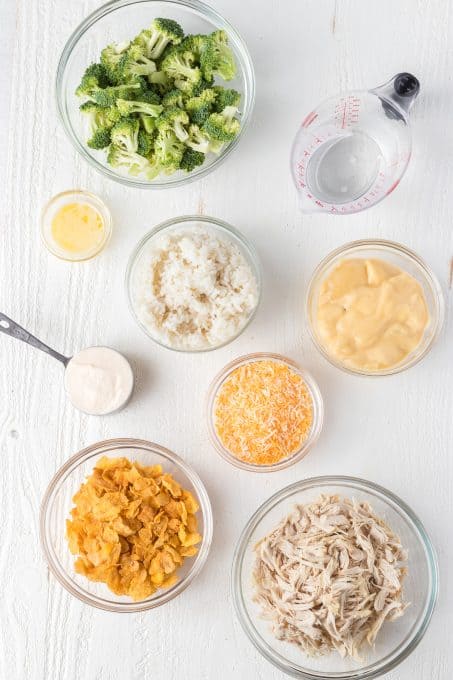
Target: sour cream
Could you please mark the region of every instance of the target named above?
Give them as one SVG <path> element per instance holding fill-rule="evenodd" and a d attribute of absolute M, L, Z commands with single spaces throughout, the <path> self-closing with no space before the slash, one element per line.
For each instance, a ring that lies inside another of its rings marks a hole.
<path fill-rule="evenodd" d="M 127 402 L 132 392 L 134 381 L 134 377 L 130 364 L 122 354 L 110 348 L 101 346 L 87 348 L 77 353 L 68 363 L 65 372 L 65 389 L 72 404 L 78 409 L 88 414 L 95 415 L 105 415 L 121 409 Z"/>

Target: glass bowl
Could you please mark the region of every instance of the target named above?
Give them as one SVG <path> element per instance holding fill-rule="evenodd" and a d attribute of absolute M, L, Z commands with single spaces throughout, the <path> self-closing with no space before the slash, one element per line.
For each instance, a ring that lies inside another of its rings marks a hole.
<path fill-rule="evenodd" d="M 153 340 L 158 344 L 174 351 L 192 353 L 212 351 L 228 344 L 237 338 L 247 327 L 255 316 L 261 297 L 261 269 L 257 253 L 253 245 L 236 229 L 222 220 L 210 217 L 198 215 L 189 215 L 171 219 L 160 224 L 147 233 L 138 244 L 131 255 L 127 266 L 125 283 L 128 302 L 131 313 L 141 329 Z M 161 339 L 156 338 L 145 325 L 135 307 L 133 290 L 135 277 L 142 260 L 146 255 L 146 250 L 151 241 L 160 238 L 164 232 L 176 232 L 183 228 L 194 228 L 200 225 L 222 241 L 231 242 L 237 246 L 251 269 L 256 281 L 258 294 L 255 307 L 236 334 L 218 345 L 194 349 L 182 348 L 176 348 L 164 343 Z"/>
<path fill-rule="evenodd" d="M 71 262 L 79 262 L 88 260 L 93 258 L 103 250 L 109 241 L 112 233 L 112 219 L 110 211 L 104 202 L 97 196 L 85 190 L 79 189 L 73 189 L 58 194 L 52 197 L 44 207 L 41 216 L 41 235 L 44 243 L 47 248 L 52 254 L 60 259 Z M 60 247 L 55 241 L 52 235 L 52 221 L 57 212 L 65 205 L 70 203 L 80 203 L 87 204 L 93 208 L 101 217 L 104 224 L 104 234 L 101 242 L 90 250 L 72 253 Z"/>
<path fill-rule="evenodd" d="M 309 680 L 348 679 L 362 680 L 379 677 L 388 672 L 406 658 L 415 648 L 422 638 L 429 624 L 436 602 L 438 590 L 438 572 L 436 555 L 430 540 L 421 522 L 409 507 L 394 494 L 371 482 L 346 476 L 327 476 L 312 478 L 297 482 L 276 493 L 259 508 L 248 522 L 239 540 L 234 557 L 232 571 L 232 589 L 235 609 L 241 624 L 250 640 L 266 659 L 288 675 Z M 408 573 L 404 581 L 404 596 L 406 601 L 411 603 L 402 617 L 393 622 L 385 624 L 377 637 L 375 646 L 361 664 L 349 658 L 343 660 L 337 652 L 316 658 L 305 656 L 295 645 L 274 639 L 269 622 L 260 619 L 258 606 L 253 600 L 252 572 L 254 561 L 254 545 L 290 513 L 295 504 L 312 502 L 322 493 L 337 494 L 368 502 L 377 514 L 383 517 L 393 531 L 400 537 L 403 547 L 408 549 Z"/>
<path fill-rule="evenodd" d="M 304 458 L 316 442 L 322 429 L 324 412 L 323 400 L 318 386 L 310 374 L 293 361 L 281 355 L 272 353 L 255 353 L 242 356 L 225 366 L 212 382 L 208 391 L 206 403 L 206 415 L 210 439 L 217 452 L 230 463 L 241 469 L 256 472 L 272 472 L 286 468 Z M 258 465 L 241 460 L 224 447 L 216 432 L 214 421 L 214 409 L 217 393 L 226 379 L 235 369 L 248 363 L 265 359 L 283 363 L 302 377 L 310 392 L 313 404 L 313 422 L 309 434 L 297 451 L 288 457 L 270 465 Z"/>
<path fill-rule="evenodd" d="M 40 535 L 42 547 L 50 569 L 62 586 L 70 593 L 83 602 L 97 608 L 113 612 L 136 612 L 148 610 L 162 605 L 171 600 L 184 591 L 200 572 L 207 558 L 212 540 L 213 524 L 211 505 L 206 491 L 198 475 L 177 455 L 158 445 L 144 440 L 124 438 L 107 440 L 91 445 L 73 456 L 61 467 L 50 482 L 41 505 L 40 518 Z M 187 558 L 178 572 L 179 580 L 175 585 L 167 589 L 159 590 L 147 599 L 136 602 L 125 596 L 118 596 L 111 592 L 105 584 L 92 582 L 75 572 L 73 567 L 75 556 L 71 554 L 65 536 L 65 522 L 73 505 L 72 498 L 86 478 L 92 471 L 98 459 L 103 456 L 118 457 L 127 457 L 144 465 L 162 464 L 164 471 L 169 473 L 185 488 L 192 492 L 200 506 L 197 516 L 202 541 L 199 545 L 199 551 L 194 558 Z"/>
<path fill-rule="evenodd" d="M 416 364 L 428 353 L 438 336 L 442 327 L 444 318 L 444 298 L 439 282 L 433 273 L 421 258 L 415 253 L 399 243 L 383 240 L 359 240 L 344 245 L 335 250 L 322 260 L 311 277 L 305 302 L 308 327 L 312 340 L 317 348 L 330 363 L 348 373 L 357 375 L 374 376 L 391 375 L 402 371 Z M 380 258 L 413 276 L 420 284 L 424 292 L 428 308 L 430 319 L 421 342 L 404 360 L 394 366 L 381 370 L 363 370 L 345 365 L 330 355 L 324 347 L 316 328 L 316 315 L 318 299 L 321 286 L 325 278 L 341 260 L 355 258 Z"/>
<path fill-rule="evenodd" d="M 88 16 L 75 30 L 69 38 L 60 57 L 56 79 L 56 94 L 58 111 L 65 130 L 72 144 L 89 164 L 109 178 L 126 185 L 141 188 L 159 189 L 183 185 L 207 175 L 224 161 L 238 144 L 249 122 L 254 104 L 255 90 L 255 80 L 252 62 L 246 46 L 239 34 L 216 10 L 197 0 L 116 0 L 103 5 Z M 78 108 L 82 102 L 74 93 L 87 66 L 94 61 L 98 61 L 101 50 L 110 43 L 131 39 L 150 24 L 155 17 L 169 17 L 180 23 L 185 33 L 208 33 L 221 28 L 228 33 L 230 46 L 234 54 L 237 66 L 237 74 L 234 80 L 228 82 L 225 86 L 234 88 L 241 93 L 241 129 L 237 137 L 223 149 L 218 156 L 211 154 L 204 164 L 190 173 L 180 172 L 170 176 L 163 176 L 151 181 L 121 173 L 107 164 L 105 152 L 92 150 L 86 146 L 87 133 L 84 118 Z"/>

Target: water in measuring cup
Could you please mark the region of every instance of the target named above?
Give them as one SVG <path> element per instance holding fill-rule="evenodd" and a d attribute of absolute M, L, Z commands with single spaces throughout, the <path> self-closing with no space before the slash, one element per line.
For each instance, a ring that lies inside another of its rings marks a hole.
<path fill-rule="evenodd" d="M 325 144 L 314 153 L 307 167 L 307 182 L 313 195 L 326 202 L 340 204 L 356 200 L 367 192 L 373 184 L 379 171 L 383 157 L 378 145 L 370 136 L 360 131 L 346 133 L 339 139 L 335 139 Z"/>

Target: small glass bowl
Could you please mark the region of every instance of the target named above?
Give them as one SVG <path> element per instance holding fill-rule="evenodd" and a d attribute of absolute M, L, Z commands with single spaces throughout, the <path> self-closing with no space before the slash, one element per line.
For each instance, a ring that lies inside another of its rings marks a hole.
<path fill-rule="evenodd" d="M 236 547 L 232 569 L 232 591 L 235 610 L 245 632 L 254 645 L 268 661 L 290 676 L 310 680 L 350 679 L 361 680 L 379 677 L 387 673 L 407 657 L 416 647 L 426 631 L 436 603 L 438 592 L 438 571 L 436 554 L 429 537 L 417 516 L 402 500 L 389 491 L 371 482 L 346 476 L 327 476 L 302 480 L 279 491 L 266 501 L 249 520 Z M 306 655 L 294 645 L 275 639 L 269 622 L 261 619 L 259 606 L 253 601 L 254 589 L 252 576 L 255 557 L 254 546 L 291 512 L 295 504 L 304 504 L 314 501 L 321 494 L 336 494 L 368 502 L 376 513 L 384 519 L 392 530 L 400 537 L 403 547 L 408 550 L 408 573 L 404 581 L 404 600 L 411 603 L 402 617 L 396 621 L 386 623 L 379 633 L 375 644 L 361 664 L 350 658 L 342 659 L 338 653 L 313 658 Z"/>
<path fill-rule="evenodd" d="M 310 374 L 301 368 L 294 361 L 278 354 L 262 352 L 242 356 L 225 366 L 212 382 L 208 391 L 206 403 L 206 415 L 209 433 L 211 441 L 218 453 L 228 462 L 241 469 L 256 472 L 271 472 L 284 469 L 303 459 L 316 442 L 320 434 L 323 425 L 324 409 L 322 397 L 318 386 Z M 280 362 L 284 364 L 301 376 L 308 388 L 312 398 L 313 408 L 313 420 L 311 430 L 299 449 L 290 456 L 274 464 L 268 465 L 258 465 L 246 462 L 238 458 L 227 449 L 223 445 L 217 434 L 214 422 L 214 410 L 216 397 L 220 388 L 229 375 L 240 366 L 262 360 L 270 360 Z"/>
<path fill-rule="evenodd" d="M 185 590 L 200 572 L 207 558 L 212 540 L 213 522 L 211 505 L 206 491 L 198 475 L 177 455 L 158 445 L 144 440 L 124 438 L 102 441 L 87 447 L 69 459 L 59 470 L 50 482 L 41 505 L 40 518 L 40 535 L 42 547 L 50 569 L 62 586 L 74 596 L 83 602 L 97 608 L 113 612 L 128 613 L 144 611 L 160 606 L 171 600 Z M 161 589 L 145 600 L 136 602 L 125 596 L 117 596 L 103 583 L 92 582 L 75 572 L 74 567 L 75 556 L 71 554 L 65 536 L 66 531 L 65 522 L 73 505 L 72 498 L 86 478 L 92 471 L 98 459 L 103 456 L 127 457 L 144 465 L 162 464 L 164 471 L 170 473 L 183 487 L 191 492 L 198 501 L 200 508 L 197 514 L 202 541 L 199 545 L 199 551 L 195 557 L 187 559 L 178 571 L 179 581 L 169 589 Z"/>
<path fill-rule="evenodd" d="M 74 147 L 91 166 L 109 178 L 122 184 L 139 188 L 159 189 L 184 185 L 207 175 L 221 164 L 237 146 L 249 123 L 255 99 L 255 78 L 251 57 L 243 40 L 234 28 L 214 9 L 197 0 L 116 0 L 104 4 L 88 16 L 75 30 L 69 38 L 60 57 L 56 79 L 56 95 L 58 111 L 65 130 Z M 90 63 L 98 61 L 101 50 L 108 44 L 131 39 L 150 24 L 155 17 L 170 17 L 180 23 L 185 33 L 204 34 L 221 29 L 227 32 L 237 67 L 237 77 L 225 84 L 241 93 L 240 113 L 241 129 L 237 137 L 224 148 L 219 155 L 210 154 L 202 166 L 189 173 L 181 171 L 169 176 L 161 176 L 151 181 L 144 178 L 131 176 L 108 165 L 105 152 L 92 150 L 86 144 L 87 132 L 84 117 L 78 108 L 83 101 L 75 95 L 75 91 L 85 70 Z"/>
<path fill-rule="evenodd" d="M 213 351 L 228 344 L 237 338 L 248 327 L 255 315 L 260 302 L 262 285 L 261 268 L 257 253 L 254 247 L 248 239 L 235 228 L 223 221 L 216 218 L 198 215 L 189 215 L 171 219 L 160 224 L 147 233 L 131 254 L 127 267 L 125 281 L 127 297 L 130 310 L 139 327 L 154 341 L 159 345 L 178 352 L 196 353 Z M 164 343 L 153 335 L 140 319 L 134 306 L 133 295 L 133 283 L 135 268 L 140 264 L 141 258 L 146 251 L 146 246 L 154 239 L 160 238 L 165 231 L 171 232 L 178 231 L 182 228 L 194 228 L 200 225 L 221 240 L 231 242 L 237 246 L 251 269 L 256 281 L 257 289 L 257 301 L 255 307 L 244 324 L 235 335 L 220 344 L 210 347 L 194 349 L 176 348 Z"/>
<path fill-rule="evenodd" d="M 107 244 L 111 236 L 112 230 L 112 219 L 110 211 L 104 202 L 97 196 L 87 191 L 79 189 L 65 191 L 58 194 L 51 198 L 48 203 L 44 206 L 41 216 L 41 233 L 44 244 L 52 254 L 60 259 L 71 262 L 79 262 L 88 260 L 93 258 L 101 252 Z M 90 205 L 102 218 L 104 226 L 104 235 L 102 241 L 90 250 L 79 253 L 71 253 L 61 247 L 54 241 L 51 230 L 53 218 L 61 208 L 70 203 L 81 203 Z"/>
<path fill-rule="evenodd" d="M 371 239 L 351 242 L 340 247 L 324 258 L 315 270 L 311 278 L 308 288 L 305 305 L 309 331 L 313 342 L 322 355 L 333 365 L 350 374 L 370 376 L 380 376 L 396 374 L 418 363 L 429 351 L 440 333 L 444 318 L 444 299 L 441 287 L 435 275 L 418 255 L 403 245 L 392 241 Z M 373 371 L 350 367 L 333 358 L 324 347 L 316 327 L 316 318 L 318 299 L 321 286 L 325 278 L 340 261 L 351 258 L 374 258 L 381 259 L 403 270 L 415 278 L 421 286 L 425 295 L 430 318 L 422 340 L 413 352 L 408 355 L 404 360 L 396 365 L 386 369 Z"/>

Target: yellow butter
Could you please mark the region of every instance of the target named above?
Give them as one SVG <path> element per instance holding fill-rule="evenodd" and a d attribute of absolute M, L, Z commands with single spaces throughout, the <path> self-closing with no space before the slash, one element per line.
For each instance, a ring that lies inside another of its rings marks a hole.
<path fill-rule="evenodd" d="M 73 202 L 62 206 L 53 217 L 51 225 L 51 231 L 52 237 L 58 247 L 72 254 L 82 254 L 93 250 L 102 243 L 104 236 L 105 226 L 103 218 L 97 210 L 87 203 Z"/>

